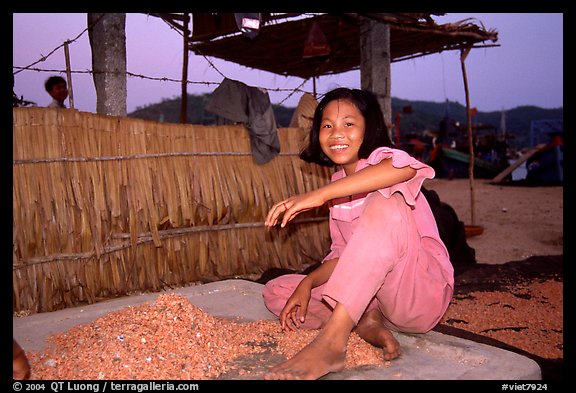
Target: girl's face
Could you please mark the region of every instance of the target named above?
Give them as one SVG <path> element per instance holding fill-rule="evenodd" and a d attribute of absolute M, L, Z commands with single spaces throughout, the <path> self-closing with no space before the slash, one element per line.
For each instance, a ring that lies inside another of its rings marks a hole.
<path fill-rule="evenodd" d="M 356 165 L 359 160 L 359 150 L 364 138 L 365 130 L 365 119 L 357 107 L 348 100 L 334 100 L 327 104 L 323 111 L 319 137 L 319 142 L 324 153 L 336 164 L 342 166 L 348 176 L 355 172 Z"/>

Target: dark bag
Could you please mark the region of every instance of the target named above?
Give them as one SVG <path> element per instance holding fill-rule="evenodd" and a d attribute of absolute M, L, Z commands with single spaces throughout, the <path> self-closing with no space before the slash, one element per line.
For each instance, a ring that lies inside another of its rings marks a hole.
<path fill-rule="evenodd" d="M 467 242 L 464 223 L 460 221 L 454 209 L 448 204 L 441 201 L 438 195 L 435 191 L 426 189 L 425 187 L 421 187 L 421 191 L 427 199 L 437 223 L 440 236 L 449 252 L 451 263 L 455 269 L 455 273 L 459 272 L 461 267 L 476 264 L 475 252 L 474 248 L 470 247 Z"/>

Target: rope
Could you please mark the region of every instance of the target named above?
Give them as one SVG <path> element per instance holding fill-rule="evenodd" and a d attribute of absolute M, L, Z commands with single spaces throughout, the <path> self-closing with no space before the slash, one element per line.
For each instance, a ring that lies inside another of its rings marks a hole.
<path fill-rule="evenodd" d="M 90 157 L 65 157 L 36 159 L 29 159 L 13 160 L 13 165 L 17 165 L 43 163 L 76 162 L 89 162 L 108 161 L 123 160 L 142 159 L 153 158 L 176 157 L 201 156 L 252 156 L 253 153 L 249 152 L 173 152 L 171 153 L 165 153 L 143 154 L 110 156 Z M 279 153 L 278 156 L 295 156 L 300 154 L 297 152 L 291 152 L 287 153 Z"/>
<path fill-rule="evenodd" d="M 160 240 L 194 233 L 213 231 L 233 230 L 242 229 L 263 227 L 266 225 L 262 222 L 254 223 L 241 223 L 218 225 L 183 228 L 177 228 L 165 230 L 158 230 Z M 89 252 L 55 254 L 44 256 L 30 258 L 26 260 L 21 260 L 19 265 L 13 266 L 13 270 L 17 270 L 33 266 L 61 260 L 77 260 L 93 258 L 97 255 L 96 251 L 87 251 Z M 111 246 L 106 246 L 99 253 L 100 256 L 108 254 L 128 248 L 132 246 L 131 239 L 120 244 Z M 292 225 L 305 224 L 324 221 L 328 221 L 328 217 L 316 217 L 296 220 L 291 222 Z M 139 233 L 136 245 L 151 242 L 154 240 L 151 232 Z M 130 233 L 122 233 L 118 234 L 114 234 L 111 238 L 124 239 L 130 239 Z"/>

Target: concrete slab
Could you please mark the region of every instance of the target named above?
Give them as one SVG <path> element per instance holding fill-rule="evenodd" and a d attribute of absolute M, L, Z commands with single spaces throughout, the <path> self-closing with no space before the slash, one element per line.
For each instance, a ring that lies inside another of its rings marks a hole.
<path fill-rule="evenodd" d="M 436 332 L 430 332 L 425 334 L 408 334 L 394 333 L 403 348 L 401 357 L 391 362 L 391 366 L 386 368 L 374 366 L 357 368 L 327 375 L 322 379 L 352 380 L 541 380 L 541 371 L 539 365 L 533 360 L 513 352 Z M 207 284 L 176 289 L 165 293 L 177 293 L 187 297 L 190 302 L 213 316 L 243 321 L 276 320 L 275 316 L 267 310 L 263 303 L 261 294 L 263 285 L 245 280 L 225 280 Z M 126 307 L 154 301 L 160 293 L 151 293 L 120 298 L 82 307 L 71 308 L 54 312 L 35 314 L 30 316 L 13 318 L 13 336 L 27 350 L 40 351 L 44 347 L 47 337 L 52 334 L 69 330 L 74 326 L 91 322 L 109 313 Z M 267 360 L 266 364 L 272 365 L 282 360 L 277 354 L 265 353 L 256 358 L 238 359 L 239 363 L 260 365 L 263 358 Z M 221 379 L 238 379 L 247 378 L 236 374 L 223 375 Z"/>

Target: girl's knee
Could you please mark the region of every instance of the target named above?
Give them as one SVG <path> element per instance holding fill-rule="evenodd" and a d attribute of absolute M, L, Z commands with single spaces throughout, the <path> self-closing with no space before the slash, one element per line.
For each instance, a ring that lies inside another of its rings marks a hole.
<path fill-rule="evenodd" d="M 292 294 L 299 283 L 305 276 L 296 274 L 289 274 L 278 277 L 267 282 L 264 286 L 262 293 L 265 306 L 272 312 L 278 315 L 284 306 L 287 300 Z"/>
<path fill-rule="evenodd" d="M 276 314 L 280 313 L 281 307 L 279 311 L 278 309 L 280 300 L 283 298 L 285 303 L 286 298 L 283 296 L 285 291 L 283 291 L 281 286 L 274 280 L 272 280 L 265 284 L 263 289 L 262 294 L 265 306 L 271 311 Z"/>

